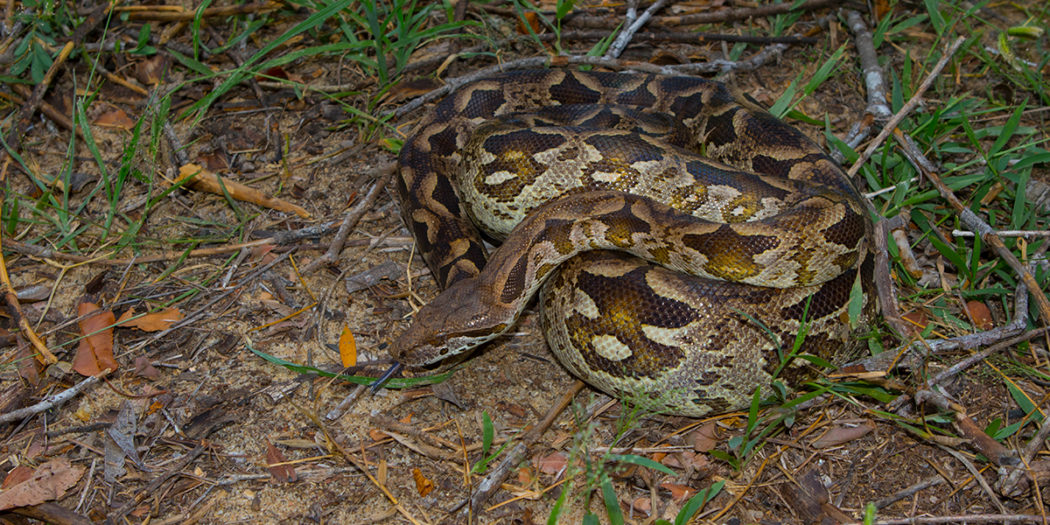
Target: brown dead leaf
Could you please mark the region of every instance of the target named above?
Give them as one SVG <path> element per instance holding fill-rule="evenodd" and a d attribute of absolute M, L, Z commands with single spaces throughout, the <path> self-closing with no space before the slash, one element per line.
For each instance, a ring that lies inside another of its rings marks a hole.
<path fill-rule="evenodd" d="M 639 496 L 632 501 L 631 506 L 636 513 L 642 514 L 646 516 L 650 515 L 651 511 L 651 501 L 649 497 L 643 496 Z"/>
<path fill-rule="evenodd" d="M 138 376 L 150 379 L 157 379 L 160 375 L 160 371 L 150 363 L 149 359 L 144 356 L 135 357 L 134 364 L 134 373 Z"/>
<path fill-rule="evenodd" d="M 434 488 L 434 482 L 430 479 L 424 476 L 419 468 L 414 468 L 412 471 L 418 493 L 422 496 L 427 496 Z"/>
<path fill-rule="evenodd" d="M 40 366 L 38 361 L 34 358 L 35 352 L 30 344 L 16 344 L 15 353 L 18 373 L 20 377 L 30 385 L 36 387 L 40 382 Z M 20 342 L 22 341 L 22 335 L 12 336 L 13 340 Z"/>
<path fill-rule="evenodd" d="M 143 331 L 152 332 L 160 331 L 168 329 L 175 323 L 183 319 L 183 314 L 176 308 L 170 307 L 163 310 L 136 317 L 133 309 L 128 309 L 117 321 L 118 325 L 127 327 L 136 328 Z"/>
<path fill-rule="evenodd" d="M 843 444 L 862 437 L 875 429 L 875 424 L 871 421 L 866 421 L 859 425 L 849 426 L 840 425 L 832 428 L 813 442 L 812 445 L 815 448 L 826 448 Z"/>
<path fill-rule="evenodd" d="M 103 311 L 95 304 L 88 302 L 82 302 L 78 307 L 78 315 L 84 318 L 79 322 L 80 332 L 82 337 L 73 360 L 74 371 L 86 376 L 94 376 L 106 369 L 115 370 L 119 368 L 113 354 L 113 326 L 115 322 L 115 317 L 112 311 L 107 310 Z"/>
<path fill-rule="evenodd" d="M 281 483 L 287 483 L 297 481 L 297 475 L 292 465 L 286 464 L 286 460 L 280 450 L 267 440 L 266 442 L 267 450 L 266 454 L 267 468 L 273 478 Z"/>
<path fill-rule="evenodd" d="M 699 427 L 688 433 L 685 437 L 686 441 L 693 447 L 694 451 L 703 453 L 714 449 L 718 445 L 717 434 L 717 426 L 715 422 L 711 421 Z"/>
<path fill-rule="evenodd" d="M 439 81 L 429 77 L 426 77 L 417 79 L 400 81 L 388 91 L 388 98 L 391 100 L 401 100 L 421 96 L 442 86 Z"/>
<path fill-rule="evenodd" d="M 524 466 L 519 468 L 517 472 L 517 480 L 519 485 L 524 486 L 530 486 L 534 478 L 532 471 L 528 466 Z"/>
<path fill-rule="evenodd" d="M 133 72 L 134 77 L 143 84 L 148 85 L 158 85 L 162 80 L 169 63 L 165 55 L 158 54 L 153 57 L 136 62 Z"/>
<path fill-rule="evenodd" d="M 190 163 L 180 167 L 177 181 L 192 178 L 185 186 L 197 190 L 222 195 L 228 194 L 233 198 L 284 212 L 293 213 L 304 218 L 310 218 L 309 212 L 302 208 L 285 200 L 269 196 L 258 190 L 237 182 L 224 178 L 220 180 L 218 175 L 205 169 L 198 165 Z"/>
<path fill-rule="evenodd" d="M 518 34 L 525 35 L 533 33 L 538 34 L 542 32 L 543 27 L 540 22 L 537 13 L 531 11 L 527 11 L 518 19 L 517 30 Z M 530 27 L 532 31 L 530 33 Z"/>
<path fill-rule="evenodd" d="M 13 486 L 23 482 L 31 478 L 34 473 L 33 469 L 23 465 L 19 465 L 12 469 L 7 475 L 0 486 L 0 490 L 5 490 Z"/>
<path fill-rule="evenodd" d="M 353 333 L 348 326 L 344 325 L 344 328 L 339 339 L 338 345 L 343 368 L 348 368 L 356 366 L 357 358 L 357 353 L 356 344 Z"/>
<path fill-rule="evenodd" d="M 693 496 L 696 492 L 696 490 L 690 487 L 683 485 L 667 482 L 660 484 L 660 487 L 671 492 L 672 499 L 677 503 L 681 503 Z"/>
<path fill-rule="evenodd" d="M 971 300 L 966 303 L 966 308 L 970 316 L 978 329 L 983 330 L 990 330 L 994 325 L 990 311 L 986 304 L 979 301 Z"/>
<path fill-rule="evenodd" d="M 567 465 L 567 458 L 564 453 L 559 452 L 555 452 L 545 456 L 539 456 L 536 460 L 537 469 L 541 472 L 546 474 L 555 475 L 563 471 Z"/>
<path fill-rule="evenodd" d="M 128 116 L 123 110 L 118 108 L 99 115 L 93 122 L 96 125 L 101 127 L 121 129 L 131 131 L 135 126 L 135 121 Z"/>
<path fill-rule="evenodd" d="M 73 487 L 82 476 L 84 468 L 72 465 L 66 458 L 57 458 L 37 468 L 29 479 L 12 486 L 0 493 L 0 510 L 39 504 L 43 502 L 60 498 L 69 488 Z"/>
<path fill-rule="evenodd" d="M 907 313 L 901 316 L 906 322 L 908 330 L 912 332 L 911 335 L 917 335 L 922 332 L 929 323 L 929 319 L 924 312 L 916 310 Z"/>

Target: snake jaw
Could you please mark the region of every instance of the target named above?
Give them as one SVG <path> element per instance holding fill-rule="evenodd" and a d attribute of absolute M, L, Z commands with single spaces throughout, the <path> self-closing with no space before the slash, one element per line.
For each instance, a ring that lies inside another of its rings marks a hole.
<path fill-rule="evenodd" d="M 393 355 L 398 362 L 411 367 L 423 367 L 463 353 L 499 336 L 510 327 L 506 311 L 487 299 L 488 294 L 479 293 L 475 277 L 456 282 L 417 312 L 410 327 L 397 338 L 392 348 Z"/>

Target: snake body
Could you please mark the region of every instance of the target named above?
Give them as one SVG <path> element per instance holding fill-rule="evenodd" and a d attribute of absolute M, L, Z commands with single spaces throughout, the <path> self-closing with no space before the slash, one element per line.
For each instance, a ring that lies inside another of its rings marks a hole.
<path fill-rule="evenodd" d="M 799 330 L 807 331 L 799 352 L 840 363 L 851 332 L 845 314 L 854 289 L 865 290 L 871 282 L 870 225 L 859 193 L 833 161 L 800 132 L 714 81 L 689 77 L 552 70 L 509 72 L 463 85 L 433 107 L 401 150 L 398 189 L 403 217 L 444 292 L 423 308 L 393 346 L 395 359 L 410 366 L 429 365 L 464 352 L 507 331 L 539 289 L 544 331 L 552 350 L 569 370 L 601 390 L 654 410 L 694 416 L 746 407 L 757 388 L 767 395 L 775 374 L 789 382 L 817 371 L 808 361 L 786 359 Z M 486 261 L 482 233 L 504 243 Z"/>

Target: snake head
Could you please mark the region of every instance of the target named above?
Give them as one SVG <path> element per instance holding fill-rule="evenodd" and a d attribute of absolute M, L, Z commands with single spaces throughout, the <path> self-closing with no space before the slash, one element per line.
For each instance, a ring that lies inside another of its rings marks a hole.
<path fill-rule="evenodd" d="M 440 295 L 417 312 L 410 327 L 397 338 L 392 348 L 393 357 L 399 362 L 410 367 L 424 367 L 470 350 L 500 335 L 508 329 L 511 321 L 500 306 L 487 299 L 491 294 L 484 293 L 483 287 L 479 287 L 476 278 L 469 278 L 457 282 L 444 291 Z"/>

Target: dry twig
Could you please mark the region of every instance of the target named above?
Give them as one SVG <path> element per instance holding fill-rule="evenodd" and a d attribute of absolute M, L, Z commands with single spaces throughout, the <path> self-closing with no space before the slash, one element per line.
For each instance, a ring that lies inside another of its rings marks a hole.
<path fill-rule="evenodd" d="M 390 164 L 377 169 L 382 174 L 361 202 L 356 205 L 354 209 L 347 214 L 329 248 L 325 254 L 311 262 L 303 268 L 303 273 L 308 274 L 323 265 L 334 263 L 338 258 L 349 234 L 368 210 L 372 207 L 381 191 L 385 189 L 396 170 L 396 164 Z"/>
<path fill-rule="evenodd" d="M 654 13 L 662 8 L 666 4 L 666 0 L 656 0 L 653 4 L 648 7 L 640 16 L 634 17 L 634 8 L 629 8 L 625 27 L 616 38 L 605 54 L 605 57 L 614 58 L 618 58 L 626 48 L 637 31 L 648 22 Z"/>
<path fill-rule="evenodd" d="M 111 372 L 108 368 L 97 375 L 88 377 L 71 387 L 57 394 L 50 396 L 31 406 L 12 411 L 5 414 L 0 415 L 0 424 L 16 421 L 50 409 L 71 399 L 82 391 L 98 382 L 102 378 L 103 378 Z"/>
<path fill-rule="evenodd" d="M 520 441 L 511 448 L 500 462 L 486 478 L 479 483 L 474 493 L 468 501 L 464 501 L 460 506 L 469 503 L 469 507 L 475 515 L 488 499 L 502 484 L 507 477 L 525 457 L 529 447 L 535 443 L 569 404 L 575 396 L 585 386 L 582 381 L 576 380 L 559 401 L 553 406 L 539 423 L 525 432 Z"/>
<path fill-rule="evenodd" d="M 883 143 L 888 136 L 895 130 L 897 125 L 917 106 L 923 95 L 927 91 L 941 71 L 965 40 L 965 37 L 958 37 L 941 58 L 920 85 L 911 98 L 897 113 L 892 116 L 880 132 L 849 170 L 847 174 L 850 178 L 854 177 L 871 156 Z"/>

